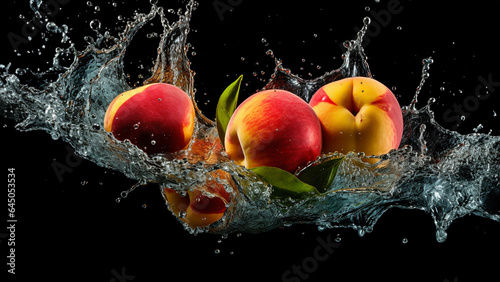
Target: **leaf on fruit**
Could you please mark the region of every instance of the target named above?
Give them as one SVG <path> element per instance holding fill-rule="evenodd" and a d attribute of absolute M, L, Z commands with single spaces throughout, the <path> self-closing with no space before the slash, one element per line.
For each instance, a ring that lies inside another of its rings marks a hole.
<path fill-rule="evenodd" d="M 333 182 L 336 176 L 339 166 L 346 157 L 336 157 L 322 163 L 305 168 L 298 176 L 301 181 L 313 186 L 316 187 L 319 192 L 324 193 L 329 189 Z"/>
<path fill-rule="evenodd" d="M 238 97 L 243 76 L 242 74 L 237 80 L 227 87 L 225 91 L 221 95 L 218 102 L 216 110 L 216 119 L 218 134 L 223 146 L 224 146 L 224 142 L 226 131 L 228 125 L 232 115 L 236 109 Z"/>
<path fill-rule="evenodd" d="M 292 174 L 279 168 L 273 167 L 262 166 L 260 167 L 251 168 L 250 170 L 257 174 L 262 179 L 273 186 L 273 196 L 278 197 L 286 197 L 299 198 L 307 194 L 318 194 L 318 191 L 315 187 L 305 183 L 300 180 Z"/>

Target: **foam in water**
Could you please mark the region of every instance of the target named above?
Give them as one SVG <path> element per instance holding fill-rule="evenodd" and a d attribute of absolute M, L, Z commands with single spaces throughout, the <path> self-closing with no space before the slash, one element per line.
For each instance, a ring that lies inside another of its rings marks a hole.
<path fill-rule="evenodd" d="M 431 109 L 432 99 L 423 108 L 417 109 L 417 102 L 420 96 L 432 62 L 431 57 L 423 60 L 422 80 L 410 105 L 403 107 L 404 133 L 400 148 L 380 157 L 381 162 L 371 165 L 361 162 L 362 155 L 348 154 L 338 171 L 337 177 L 327 193 L 299 200 L 283 199 L 271 199 L 271 187 L 251 172 L 227 159 L 215 145 L 218 139 L 215 123 L 197 111 L 194 139 L 187 150 L 167 156 L 149 156 L 130 143 L 118 141 L 103 129 L 103 119 L 107 107 L 114 97 L 130 88 L 124 75 L 124 59 L 127 55 L 127 49 L 137 32 L 154 19 L 160 18 L 163 29 L 152 76 L 143 83 L 164 82 L 174 84 L 189 93 L 194 101 L 193 76 L 186 54 L 190 20 L 197 3 L 191 0 L 184 10 L 177 13 L 179 19 L 172 23 L 166 19 L 164 9 L 153 2 L 150 13 L 136 15 L 116 37 L 108 33 L 100 34 L 97 21 L 92 24 L 98 35 L 96 39 L 87 38 L 88 45 L 82 52 L 73 47 L 58 49 L 48 72 L 36 72 L 36 81 L 29 86 L 20 82 L 20 71 L 11 72 L 10 65 L 2 65 L 0 79 L 0 111 L 2 115 L 17 122 L 16 128 L 21 131 L 44 130 L 55 139 L 61 139 L 73 146 L 77 154 L 103 167 L 118 171 L 139 182 L 129 191 L 124 191 L 121 196 L 126 197 L 130 191 L 143 184 L 150 182 L 182 192 L 207 179 L 211 171 L 222 169 L 230 173 L 239 188 L 235 190 L 222 181 L 232 198 L 225 216 L 210 227 L 193 230 L 186 226 L 191 233 L 208 232 L 221 233 L 244 232 L 259 233 L 279 227 L 305 223 L 316 224 L 318 228 L 351 227 L 357 229 L 360 235 L 370 232 L 383 213 L 393 207 L 424 210 L 433 217 L 436 227 L 436 237 L 439 242 L 446 239 L 446 230 L 455 219 L 471 214 L 500 221 L 500 137 L 477 133 L 464 135 L 446 129 L 437 124 Z M 361 42 L 371 19 L 367 17 L 355 40 L 344 42 L 347 50 L 343 56 L 344 61 L 341 67 L 314 79 L 307 80 L 295 75 L 276 58 L 276 69 L 264 89 L 282 88 L 295 93 L 307 101 L 315 91 L 325 84 L 345 77 L 358 76 L 372 76 Z M 63 67 L 62 58 L 70 58 L 71 65 Z M 39 1 L 31 1 L 34 11 L 39 7 Z M 330 158 L 331 154 L 320 158 L 318 162 Z M 65 30 L 55 26 L 49 26 L 54 30 Z"/>

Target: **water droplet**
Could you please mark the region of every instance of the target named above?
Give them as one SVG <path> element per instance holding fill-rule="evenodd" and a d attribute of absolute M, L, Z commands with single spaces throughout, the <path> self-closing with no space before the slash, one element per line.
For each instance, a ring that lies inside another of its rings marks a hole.
<path fill-rule="evenodd" d="M 145 205 L 144 203 L 142 206 L 143 209 L 146 209 L 147 207 L 146 203 Z"/>
<path fill-rule="evenodd" d="M 184 211 L 180 211 L 179 213 L 179 217 L 180 219 L 184 219 L 186 216 L 186 212 Z"/>
<path fill-rule="evenodd" d="M 92 7 L 93 5 L 94 4 L 90 1 L 87 1 L 87 6 Z"/>
<path fill-rule="evenodd" d="M 368 6 L 366 6 L 365 9 L 365 11 L 370 11 L 370 7 Z"/>
<path fill-rule="evenodd" d="M 463 121 L 465 121 L 466 118 L 465 115 L 463 115 L 459 118 Z"/>
<path fill-rule="evenodd" d="M 402 241 L 403 244 L 407 244 L 408 243 L 408 239 L 407 238 L 403 238 Z"/>
<path fill-rule="evenodd" d="M 136 130 L 140 127 L 140 123 L 134 125 L 134 129 Z"/>
<path fill-rule="evenodd" d="M 493 110 L 493 117 L 497 117 L 497 112 L 496 114 L 495 110 Z"/>
<path fill-rule="evenodd" d="M 313 34 L 313 37 L 317 38 L 318 36 L 318 34 Z"/>
<path fill-rule="evenodd" d="M 54 32 L 52 33 L 59 31 L 59 29 L 57 25 L 53 22 L 48 22 L 46 26 L 46 29 L 50 32 Z"/>
<path fill-rule="evenodd" d="M 243 57 L 241 57 L 241 61 L 244 61 L 246 59 Z"/>
<path fill-rule="evenodd" d="M 101 22 L 99 20 L 95 19 L 90 22 L 90 26 L 92 30 L 97 31 L 101 28 Z"/>
<path fill-rule="evenodd" d="M 401 26 L 397 26 L 397 30 L 400 30 L 398 31 L 402 30 L 402 27 Z"/>
<path fill-rule="evenodd" d="M 215 249 L 214 253 L 216 254 L 220 254 L 220 250 L 219 249 Z"/>
<path fill-rule="evenodd" d="M 445 89 L 445 87 L 440 87 L 440 91 L 444 91 Z"/>
<path fill-rule="evenodd" d="M 391 89 L 392 91 L 396 91 L 397 89 L 397 87 L 396 86 L 392 86 Z"/>
<path fill-rule="evenodd" d="M 484 128 L 485 127 L 481 124 L 480 124 L 475 128 L 472 130 L 476 133 L 480 130 Z"/>
<path fill-rule="evenodd" d="M 340 238 L 342 237 L 336 237 L 335 240 L 335 242 L 340 243 L 342 239 Z"/>
<path fill-rule="evenodd" d="M 151 143 L 152 145 L 156 145 L 156 141 L 154 140 L 152 140 Z"/>

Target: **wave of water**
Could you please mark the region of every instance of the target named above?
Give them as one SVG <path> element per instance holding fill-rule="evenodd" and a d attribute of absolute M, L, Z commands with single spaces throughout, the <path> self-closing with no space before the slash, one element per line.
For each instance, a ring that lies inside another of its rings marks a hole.
<path fill-rule="evenodd" d="M 198 111 L 192 145 L 186 151 L 166 156 L 149 156 L 130 143 L 118 141 L 103 129 L 104 115 L 108 104 L 119 94 L 130 89 L 124 71 L 124 59 L 127 55 L 127 49 L 137 33 L 148 23 L 159 18 L 163 29 L 153 73 L 144 83 L 163 82 L 174 84 L 189 93 L 194 101 L 193 76 L 186 53 L 190 19 L 197 3 L 191 0 L 183 11 L 178 12 L 177 22 L 168 22 L 163 8 L 153 5 L 149 13 L 136 15 L 119 35 L 99 34 L 96 39 L 88 39 L 88 45 L 82 52 L 72 47 L 58 49 L 52 67 L 46 72 L 35 72 L 36 86 L 23 84 L 19 75 L 11 72 L 10 66 L 1 65 L 0 86 L 0 111 L 2 115 L 17 122 L 16 128 L 21 131 L 44 130 L 55 139 L 61 139 L 73 146 L 77 154 L 103 167 L 118 171 L 139 182 L 137 186 L 150 182 L 181 191 L 203 182 L 210 177 L 210 171 L 221 169 L 229 172 L 239 189 L 235 190 L 225 183 L 232 199 L 225 216 L 218 222 L 206 228 L 193 230 L 186 226 L 187 230 L 194 233 L 203 232 L 225 233 L 238 232 L 257 233 L 295 224 L 317 224 L 318 228 L 351 227 L 357 229 L 360 235 L 370 232 L 383 213 L 393 207 L 424 210 L 435 219 L 437 241 L 446 240 L 446 230 L 455 219 L 471 214 L 500 221 L 500 137 L 477 133 L 464 135 L 445 129 L 436 122 L 431 108 L 432 98 L 424 108 L 416 109 L 416 103 L 432 61 L 426 58 L 423 62 L 422 82 L 411 104 L 403 107 L 404 133 L 400 148 L 382 156 L 379 163 L 371 165 L 361 162 L 359 156 L 351 153 L 347 155 L 329 192 L 323 195 L 293 201 L 270 199 L 271 188 L 254 174 L 228 160 L 216 145 L 218 138 L 215 124 Z M 277 59 L 275 70 L 264 89 L 280 88 L 290 90 L 306 100 L 324 84 L 349 76 L 372 76 L 361 42 L 370 21 L 367 17 L 356 39 L 345 43 L 347 50 L 343 56 L 344 62 L 341 67 L 315 79 L 307 80 L 295 75 Z M 65 67 L 59 63 L 62 57 L 71 58 L 71 66 Z"/>

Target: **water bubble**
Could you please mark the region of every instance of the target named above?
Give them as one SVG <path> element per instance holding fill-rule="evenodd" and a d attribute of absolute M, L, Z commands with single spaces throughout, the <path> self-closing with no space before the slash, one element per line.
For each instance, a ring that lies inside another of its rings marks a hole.
<path fill-rule="evenodd" d="M 134 125 L 134 129 L 136 130 L 140 127 L 140 123 L 138 123 Z"/>
<path fill-rule="evenodd" d="M 97 31 L 101 28 L 101 22 L 99 20 L 95 19 L 90 22 L 90 26 L 92 30 Z"/>
<path fill-rule="evenodd" d="M 463 115 L 459 118 L 463 121 L 465 121 L 466 118 L 465 115 Z"/>
<path fill-rule="evenodd" d="M 144 203 L 142 206 L 143 209 L 146 209 L 147 207 L 146 203 L 145 205 Z"/>
<path fill-rule="evenodd" d="M 365 11 L 370 11 L 371 10 L 369 6 L 366 6 L 365 9 Z"/>
<path fill-rule="evenodd" d="M 122 191 L 120 194 L 120 197 L 124 199 L 128 197 L 129 191 L 125 190 L 126 191 Z"/>
<path fill-rule="evenodd" d="M 493 117 L 497 117 L 497 112 L 496 114 L 495 110 L 493 110 Z"/>
<path fill-rule="evenodd" d="M 242 57 L 240 58 L 242 62 L 243 61 L 245 60 L 245 57 Z"/>
<path fill-rule="evenodd" d="M 156 145 L 156 141 L 154 140 L 152 140 L 151 143 L 152 145 Z"/>
<path fill-rule="evenodd" d="M 440 87 L 440 91 L 444 91 L 445 89 L 445 87 Z"/>
<path fill-rule="evenodd" d="M 407 238 L 403 238 L 402 241 L 403 244 L 407 244 L 408 243 L 408 239 Z"/>
<path fill-rule="evenodd" d="M 93 5 L 94 4 L 90 1 L 87 1 L 87 6 L 92 7 Z"/>
<path fill-rule="evenodd" d="M 398 31 L 402 30 L 402 27 L 401 26 L 397 26 L 397 30 L 400 30 Z"/>
<path fill-rule="evenodd" d="M 219 249 L 215 249 L 214 253 L 216 254 L 220 254 L 220 250 Z"/>
<path fill-rule="evenodd" d="M 159 0 L 150 0 L 150 4 L 153 5 L 157 5 L 158 1 Z"/>
<path fill-rule="evenodd" d="M 184 219 L 185 218 L 187 213 L 184 211 L 180 211 L 179 213 L 179 217 L 180 219 Z"/>

